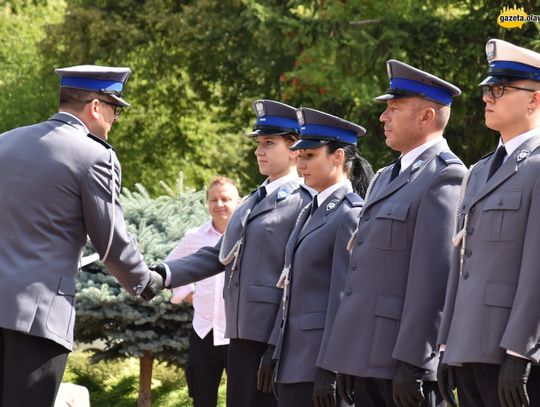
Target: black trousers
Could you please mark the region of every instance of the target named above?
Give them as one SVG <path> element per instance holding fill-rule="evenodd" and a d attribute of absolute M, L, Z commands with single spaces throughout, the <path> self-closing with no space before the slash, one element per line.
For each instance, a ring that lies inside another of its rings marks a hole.
<path fill-rule="evenodd" d="M 498 378 L 500 365 L 479 363 L 468 363 L 460 367 L 456 367 L 456 383 L 460 407 L 500 407 L 498 395 Z M 531 407 L 540 407 L 540 366 L 533 366 L 528 380 L 527 387 Z"/>
<path fill-rule="evenodd" d="M 314 407 L 314 403 L 312 397 L 314 384 L 311 382 L 304 382 L 300 383 L 293 383 L 287 384 L 279 383 L 277 384 L 278 396 L 278 407 Z"/>
<path fill-rule="evenodd" d="M 0 328 L 0 407 L 44 407 L 53 406 L 63 377 L 69 350 L 50 340 L 21 333 L 16 331 Z"/>
<path fill-rule="evenodd" d="M 355 377 L 354 384 L 354 392 L 355 406 L 368 407 L 395 407 L 392 394 L 392 380 L 386 379 L 371 378 Z M 443 407 L 445 404 L 437 386 L 437 382 L 424 382 L 422 387 L 425 399 L 420 405 L 422 407 Z"/>
<path fill-rule="evenodd" d="M 185 369 L 187 383 L 190 397 L 192 397 L 194 407 L 217 407 L 218 391 L 223 371 L 227 369 L 228 345 L 214 346 L 212 329 L 202 340 L 192 328 L 188 353 Z"/>
<path fill-rule="evenodd" d="M 260 360 L 268 345 L 264 343 L 249 340 L 239 339 L 231 339 L 229 346 L 227 377 L 227 407 L 277 407 L 277 401 L 272 393 L 263 393 L 257 390 L 256 386 L 257 382 L 257 373 L 259 366 Z"/>

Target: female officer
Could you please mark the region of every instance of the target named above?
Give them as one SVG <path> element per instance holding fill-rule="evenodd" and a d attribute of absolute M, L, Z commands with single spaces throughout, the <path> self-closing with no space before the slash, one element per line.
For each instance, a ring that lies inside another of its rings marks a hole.
<path fill-rule="evenodd" d="M 363 200 L 358 194 L 364 195 L 373 173 L 370 164 L 358 155 L 356 148 L 357 136 L 365 135 L 365 129 L 360 126 L 323 112 L 302 107 L 298 112 L 301 139 L 291 149 L 299 152 L 299 169 L 307 185 L 318 192 L 312 203 L 302 211 L 287 244 L 284 271 L 278 284 L 284 286 L 283 308 L 278 317 L 272 340 L 278 344 L 273 357 L 278 360 L 275 375 L 279 407 L 317 407 L 335 406 L 335 374 L 319 367 L 343 287 L 349 258 L 348 243 L 356 227 Z M 259 372 L 259 378 L 263 380 L 264 372 Z M 266 356 L 273 350 L 271 345 Z"/>
<path fill-rule="evenodd" d="M 283 291 L 275 285 L 283 268 L 285 245 L 301 209 L 311 201 L 311 193 L 302 186 L 296 167 L 298 152 L 288 149 L 298 138 L 298 124 L 296 118 L 296 108 L 271 100 L 259 100 L 252 103 L 257 117 L 257 124 L 251 136 L 257 139 L 258 146 L 255 152 L 260 173 L 268 177 L 259 189 L 250 195 L 240 204 L 232 215 L 224 235 L 216 247 L 206 247 L 189 256 L 162 264 L 171 270 L 171 287 L 184 285 L 222 272 L 225 264 L 225 284 L 224 291 L 226 326 L 225 336 L 230 338 L 227 380 L 227 405 L 233 407 L 276 406 L 274 395 L 260 392 L 256 389 L 257 371 L 260 360 L 266 348 L 276 317 Z"/>

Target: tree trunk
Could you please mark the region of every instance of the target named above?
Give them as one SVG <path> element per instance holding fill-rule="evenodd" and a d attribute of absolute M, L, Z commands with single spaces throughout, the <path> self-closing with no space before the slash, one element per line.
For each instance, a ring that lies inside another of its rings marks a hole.
<path fill-rule="evenodd" d="M 151 407 L 151 386 L 153 363 L 153 357 L 152 353 L 148 351 L 144 351 L 143 355 L 140 359 L 139 391 L 138 403 L 138 407 Z"/>

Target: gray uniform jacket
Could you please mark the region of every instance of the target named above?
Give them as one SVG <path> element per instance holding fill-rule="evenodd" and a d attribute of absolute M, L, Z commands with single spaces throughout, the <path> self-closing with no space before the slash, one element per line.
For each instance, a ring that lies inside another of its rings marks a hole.
<path fill-rule="evenodd" d="M 347 245 L 356 227 L 363 200 L 349 186 L 340 187 L 324 201 L 306 223 L 311 209 L 311 204 L 302 212 L 287 244 L 285 264 L 289 269 L 289 285 L 285 289 L 283 306 L 276 321 L 276 326 L 280 327 L 275 356 L 278 361 L 277 382 L 284 383 L 311 382 L 315 380 L 316 364 L 321 364 L 345 280 L 349 257 Z"/>
<path fill-rule="evenodd" d="M 171 271 L 171 286 L 175 287 L 191 283 L 222 272 L 223 266 L 219 260 L 219 252 L 229 253 L 239 240 L 244 241 L 237 258 L 225 266 L 225 282 L 224 291 L 226 326 L 225 337 L 267 342 L 273 327 L 283 291 L 275 286 L 283 267 L 285 246 L 300 211 L 311 199 L 311 194 L 296 180 L 285 183 L 275 191 L 269 194 L 259 203 L 255 205 L 257 194 L 251 194 L 234 212 L 228 224 L 224 235 L 215 247 L 204 247 L 193 254 L 180 259 L 166 262 Z"/>
<path fill-rule="evenodd" d="M 0 135 L 0 283 L 0 326 L 52 340 L 71 350 L 73 341 L 75 281 L 80 254 L 88 235 L 100 256 L 104 255 L 109 238 L 112 211 L 115 211 L 114 237 L 105 266 L 131 294 L 139 294 L 148 283 L 149 273 L 133 237 L 126 231 L 122 208 L 117 199 L 115 208 L 111 208 L 111 159 L 116 173 L 116 192 L 120 190 L 120 166 L 110 146 L 97 138 L 88 136 L 80 122 L 69 115 L 58 113 L 45 122 L 12 130 Z"/>
<path fill-rule="evenodd" d="M 472 170 L 461 207 L 459 226 L 462 227 L 464 214 L 468 214 L 463 261 L 463 268 L 461 274 L 459 249 L 455 250 L 448 285 L 443 317 L 438 342 L 446 344 L 445 362 L 455 364 L 472 362 L 501 364 L 506 349 L 519 353 L 538 363 L 540 358 L 540 147 L 540 135 L 526 141 L 511 154 L 495 174 L 486 182 L 493 156 L 482 159 Z"/>
<path fill-rule="evenodd" d="M 398 360 L 427 369 L 426 380 L 434 380 L 437 362 L 435 346 L 443 306 L 452 250 L 451 240 L 454 229 L 454 217 L 461 181 L 467 169 L 449 149 L 444 139 L 422 153 L 415 162 L 389 183 L 392 165 L 385 169 L 376 180 L 362 212 L 358 228 L 357 242 L 353 248 L 344 290 L 327 348 L 323 365 L 326 369 L 363 377 L 393 379 Z"/>

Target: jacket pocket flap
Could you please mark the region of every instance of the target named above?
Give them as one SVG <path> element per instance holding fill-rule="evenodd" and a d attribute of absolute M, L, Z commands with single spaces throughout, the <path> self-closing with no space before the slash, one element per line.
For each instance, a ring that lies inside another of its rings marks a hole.
<path fill-rule="evenodd" d="M 264 286 L 250 285 L 248 290 L 247 299 L 248 301 L 259 302 L 263 302 L 275 304 L 279 304 L 281 300 L 282 296 L 282 290 L 278 288 Z"/>
<path fill-rule="evenodd" d="M 508 308 L 512 307 L 515 295 L 516 290 L 516 286 L 514 283 L 506 282 L 487 282 L 485 289 L 485 304 L 492 306 L 506 307 Z"/>
<path fill-rule="evenodd" d="M 377 316 L 398 320 L 400 321 L 403 307 L 403 300 L 401 297 L 383 296 L 382 295 L 377 297 L 376 302 L 374 314 Z"/>
<path fill-rule="evenodd" d="M 381 209 L 377 215 L 376 218 L 390 219 L 402 221 L 406 221 L 410 204 L 406 203 L 398 203 L 388 202 L 381 207 Z"/>
<path fill-rule="evenodd" d="M 75 294 L 75 280 L 73 276 L 71 276 L 61 275 L 59 286 L 57 292 L 58 295 L 70 296 L 74 296 Z"/>
<path fill-rule="evenodd" d="M 300 328 L 303 330 L 319 329 L 323 329 L 325 325 L 326 316 L 326 312 L 319 312 L 315 313 L 309 313 L 301 315 Z"/>
<path fill-rule="evenodd" d="M 503 193 L 495 194 L 487 199 L 483 210 L 516 210 L 520 208 L 521 199 L 522 191 L 517 191 L 515 192 L 507 192 Z"/>

